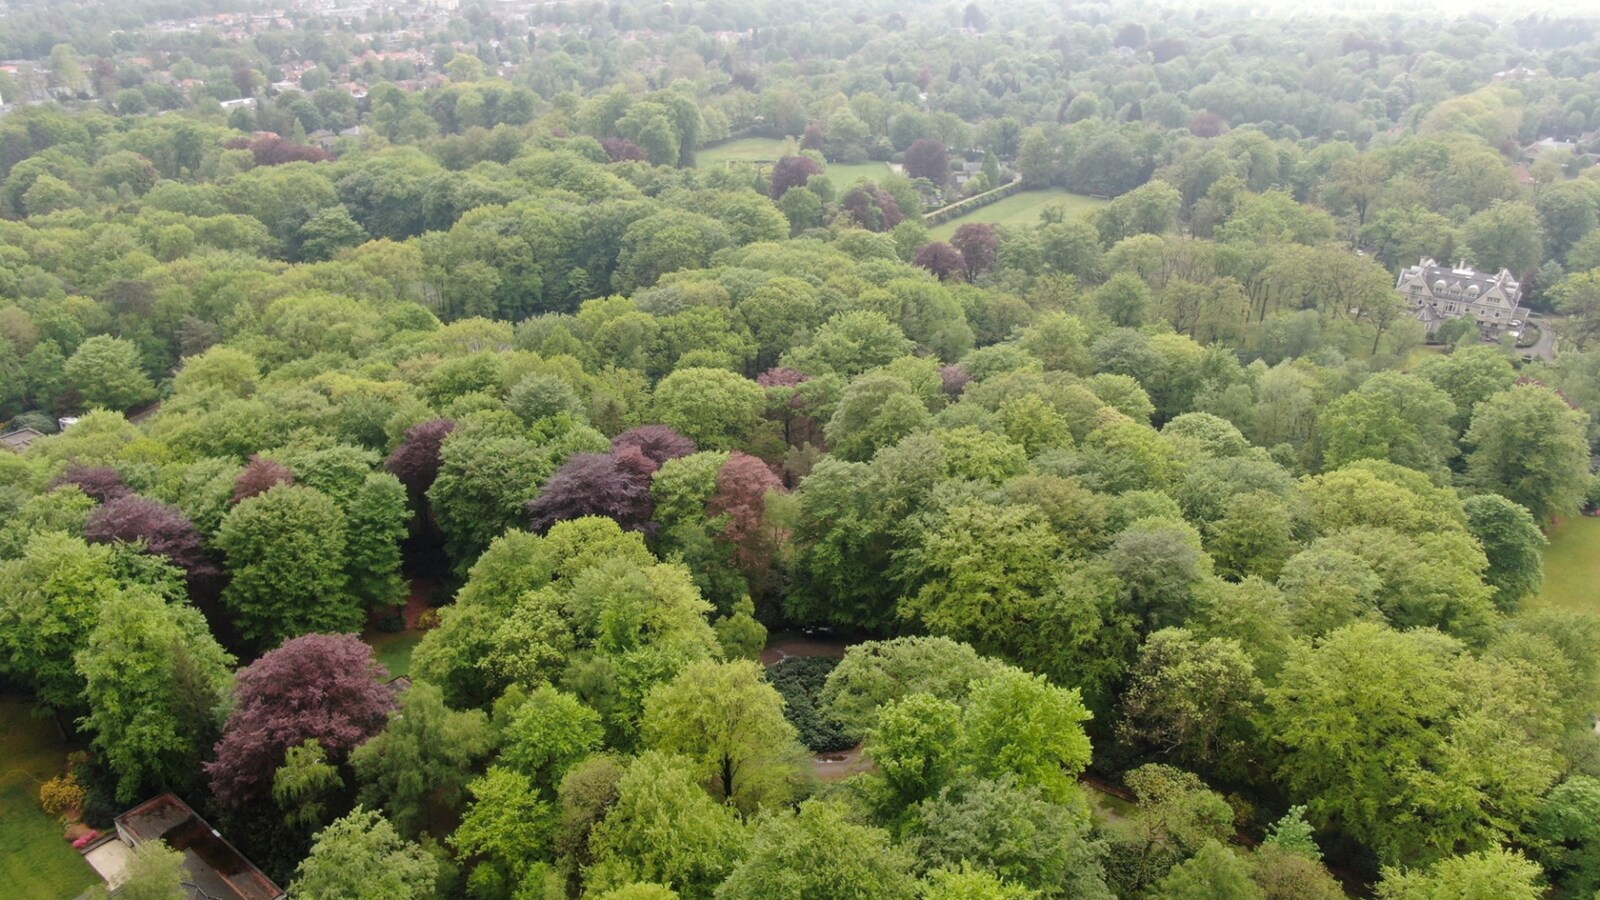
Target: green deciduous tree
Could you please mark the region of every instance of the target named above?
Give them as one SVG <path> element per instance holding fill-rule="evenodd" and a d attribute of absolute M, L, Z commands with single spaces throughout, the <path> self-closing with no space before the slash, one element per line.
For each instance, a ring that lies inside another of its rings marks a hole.
<path fill-rule="evenodd" d="M 1468 498 L 1463 505 L 1470 532 L 1483 548 L 1489 567 L 1484 578 L 1495 590 L 1495 604 L 1503 611 L 1513 611 L 1524 598 L 1537 594 L 1544 581 L 1542 549 L 1548 543 L 1531 514 L 1523 507 L 1499 495 L 1485 494 Z"/>
<path fill-rule="evenodd" d="M 1250 658 L 1236 641 L 1224 638 L 1199 639 L 1186 629 L 1170 628 L 1153 633 L 1142 648 L 1123 699 L 1124 717 L 1117 727 L 1119 735 L 1184 768 L 1237 774 L 1246 763 L 1253 736 L 1249 721 L 1263 690 Z"/>
<path fill-rule="evenodd" d="M 240 502 L 223 521 L 215 545 L 227 556 L 227 569 L 232 578 L 222 597 L 244 636 L 258 644 L 271 646 L 286 638 L 314 631 L 337 633 L 355 629 L 363 619 L 360 603 L 349 591 L 346 573 L 347 520 L 333 499 L 310 487 L 283 485 Z"/>
<path fill-rule="evenodd" d="M 839 900 L 862 897 L 909 900 L 916 896 L 915 882 L 910 873 L 910 855 L 892 844 L 888 833 L 878 828 L 853 822 L 842 805 L 824 800 L 809 800 L 795 812 L 770 812 L 755 822 L 747 854 L 716 892 L 718 898 L 762 897 L 777 900 Z"/>
<path fill-rule="evenodd" d="M 1251 867 L 1248 862 L 1223 844 L 1211 840 L 1196 855 L 1177 866 L 1156 885 L 1154 891 L 1157 896 L 1174 900 L 1213 900 L 1218 897 L 1233 900 L 1265 900 L 1265 894 L 1251 879 Z"/>
<path fill-rule="evenodd" d="M 1467 458 L 1469 478 L 1479 487 L 1499 494 L 1525 507 L 1541 522 L 1574 511 L 1586 488 L 1589 460 L 1584 417 L 1555 392 L 1541 385 L 1520 385 L 1485 399 L 1477 408 L 1464 441 L 1473 448 Z"/>
<path fill-rule="evenodd" d="M 155 388 L 142 366 L 137 345 L 127 340 L 98 334 L 84 341 L 66 362 L 65 373 L 69 383 L 79 394 L 85 406 L 125 411 L 155 398 Z"/>
<path fill-rule="evenodd" d="M 990 779 L 969 780 L 919 804 L 908 828 L 907 847 L 913 852 L 920 870 L 955 867 L 964 863 L 1031 890 L 1041 897 L 1110 898 L 1102 865 L 1104 846 L 1090 839 L 1088 826 L 1078 810 L 1047 801 L 1038 787 L 1022 788 L 1011 775 Z"/>
<path fill-rule="evenodd" d="M 1497 848 L 1442 860 L 1425 870 L 1386 869 L 1378 888 L 1378 896 L 1384 900 L 1444 900 L 1449 897 L 1472 900 L 1534 900 L 1546 894 L 1540 884 L 1541 870 L 1537 864 L 1528 860 L 1516 851 Z"/>
<path fill-rule="evenodd" d="M 709 899 L 742 859 L 749 839 L 733 808 L 710 797 L 700 785 L 696 766 L 687 759 L 648 751 L 632 761 L 617 786 L 617 798 L 590 836 L 590 850 L 595 861 L 589 872 L 589 889 L 604 889 L 643 880 L 666 884 L 690 900 Z"/>
<path fill-rule="evenodd" d="M 1402 633 L 1364 622 L 1336 631 L 1314 649 L 1297 648 L 1269 697 L 1268 729 L 1280 751 L 1278 772 L 1295 795 L 1305 797 L 1314 820 L 1336 826 L 1372 847 L 1388 863 L 1416 863 L 1438 859 L 1462 847 L 1479 847 L 1520 832 L 1537 797 L 1554 781 L 1552 692 L 1532 667 L 1473 660 L 1452 640 L 1427 629 Z"/>
<path fill-rule="evenodd" d="M 419 845 L 404 840 L 390 823 L 377 811 L 358 808 L 319 832 L 308 856 L 300 865 L 290 888 L 295 895 L 314 900 L 334 900 L 338 898 L 357 898 L 361 900 L 422 900 L 433 896 L 439 872 L 438 862 Z"/>
<path fill-rule="evenodd" d="M 449 841 L 459 854 L 480 859 L 469 876 L 469 886 L 475 895 L 487 897 L 513 896 L 524 882 L 533 880 L 541 863 L 549 858 L 555 823 L 555 812 L 526 775 L 495 765 L 467 786 L 474 801 Z"/>
<path fill-rule="evenodd" d="M 221 710 L 230 684 L 233 658 L 215 643 L 200 612 L 190 607 L 170 605 L 149 591 L 137 588 L 125 591 L 105 603 L 84 648 L 76 655 L 76 664 L 85 681 L 89 713 L 80 723 L 94 734 L 94 746 L 118 778 L 117 798 L 126 804 L 153 787 L 188 787 L 199 774 L 200 761 L 219 735 Z"/>
<path fill-rule="evenodd" d="M 133 849 L 119 885 L 114 896 L 119 900 L 183 900 L 191 895 L 184 883 L 191 880 L 185 866 L 185 855 L 180 851 L 172 849 L 163 839 L 144 843 Z M 113 896 L 108 890 L 91 892 L 88 896 L 97 898 Z"/>
<path fill-rule="evenodd" d="M 1454 433 L 1450 423 L 1457 410 L 1447 394 L 1420 376 L 1386 372 L 1371 377 L 1357 390 L 1337 398 L 1322 412 L 1318 425 L 1325 467 L 1335 469 L 1360 458 L 1384 460 L 1432 474 L 1443 472 L 1445 464 L 1455 454 Z"/>
<path fill-rule="evenodd" d="M 400 707 L 391 713 L 385 729 L 351 752 L 350 763 L 362 785 L 361 802 L 381 809 L 401 834 L 436 833 L 449 814 L 459 808 L 462 791 L 476 763 L 490 751 L 492 741 L 486 715 L 479 710 L 452 711 L 445 704 L 440 689 L 425 682 L 415 682 L 401 697 Z"/>
<path fill-rule="evenodd" d="M 694 762 L 701 777 L 709 780 L 720 797 L 744 811 L 752 811 L 759 806 L 780 803 L 791 795 L 801 753 L 794 728 L 783 715 L 783 699 L 762 676 L 759 664 L 745 659 L 721 663 L 707 660 L 690 664 L 670 682 L 658 686 L 647 696 L 641 729 L 646 746 L 654 750 L 681 755 Z"/>
<path fill-rule="evenodd" d="M 677 370 L 658 383 L 653 400 L 653 407 L 660 421 L 707 449 L 728 449 L 745 441 L 765 407 L 765 394 L 757 384 L 735 373 L 724 370 L 691 367 Z"/>

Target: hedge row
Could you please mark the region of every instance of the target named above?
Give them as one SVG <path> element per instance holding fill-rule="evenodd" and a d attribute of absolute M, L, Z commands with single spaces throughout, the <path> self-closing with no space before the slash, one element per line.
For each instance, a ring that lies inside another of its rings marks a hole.
<path fill-rule="evenodd" d="M 1005 185 L 923 214 L 923 223 L 928 226 L 935 226 L 976 210 L 1022 191 L 1024 187 L 1020 178 Z"/>

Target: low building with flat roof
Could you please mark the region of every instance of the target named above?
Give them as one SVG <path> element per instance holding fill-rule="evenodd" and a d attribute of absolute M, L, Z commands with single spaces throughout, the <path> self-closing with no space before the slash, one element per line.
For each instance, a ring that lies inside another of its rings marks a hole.
<path fill-rule="evenodd" d="M 162 840 L 171 848 L 184 854 L 191 896 L 227 900 L 276 900 L 286 893 L 248 860 L 190 807 L 174 794 L 164 793 L 118 816 L 114 821 L 118 838 L 133 848 L 154 840 Z"/>

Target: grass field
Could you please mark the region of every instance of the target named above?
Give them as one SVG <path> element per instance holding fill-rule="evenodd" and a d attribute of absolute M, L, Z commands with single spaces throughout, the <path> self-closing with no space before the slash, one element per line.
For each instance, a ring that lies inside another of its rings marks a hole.
<path fill-rule="evenodd" d="M 1057 188 L 1044 190 L 1024 191 L 1006 198 L 944 223 L 932 229 L 929 235 L 936 240 L 947 240 L 961 225 L 969 223 L 983 223 L 1016 227 L 1037 224 L 1043 209 L 1053 205 L 1065 205 L 1070 216 L 1082 215 L 1104 205 L 1107 201 L 1076 194 Z"/>
<path fill-rule="evenodd" d="M 1545 580 L 1541 594 L 1529 602 L 1536 607 L 1553 608 L 1600 616 L 1600 593 L 1595 589 L 1600 576 L 1600 517 L 1572 516 L 1561 522 L 1549 535 L 1550 543 L 1544 554 Z"/>
<path fill-rule="evenodd" d="M 699 167 L 721 166 L 731 162 L 743 162 L 772 161 L 786 153 L 786 142 L 767 138 L 745 138 L 697 151 L 696 162 Z M 869 162 L 858 164 L 827 164 L 825 174 L 837 191 L 841 191 L 862 178 L 875 180 L 891 173 L 887 164 L 882 162 Z"/>
<path fill-rule="evenodd" d="M 42 812 L 37 801 L 39 784 L 62 771 L 68 749 L 60 740 L 50 720 L 32 717 L 27 699 L 13 695 L 0 695 L 0 881 L 6 897 L 29 898 L 73 898 L 100 881 L 93 871 L 62 837 L 62 830 L 55 820 Z"/>
<path fill-rule="evenodd" d="M 363 636 L 363 640 L 373 647 L 377 659 L 389 669 L 390 678 L 409 674 L 411 656 L 422 637 L 422 633 L 414 630 L 394 633 L 370 631 Z"/>

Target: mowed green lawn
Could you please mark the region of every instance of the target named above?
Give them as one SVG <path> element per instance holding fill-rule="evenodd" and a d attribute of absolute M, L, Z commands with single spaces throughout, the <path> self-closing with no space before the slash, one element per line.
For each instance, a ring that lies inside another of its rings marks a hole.
<path fill-rule="evenodd" d="M 730 162 L 772 162 L 784 154 L 786 145 L 784 141 L 765 138 L 744 138 L 713 147 L 699 150 L 696 154 L 697 167 L 723 166 Z M 887 164 L 882 162 L 868 162 L 859 164 L 827 164 L 825 175 L 832 182 L 837 192 L 841 191 L 861 179 L 877 180 L 892 173 Z"/>
<path fill-rule="evenodd" d="M 387 667 L 390 677 L 409 675 L 411 656 L 422 638 L 422 633 L 417 631 L 407 631 L 390 633 L 373 631 L 363 634 L 363 640 L 373 647 L 376 659 Z"/>
<path fill-rule="evenodd" d="M 783 141 L 766 138 L 744 138 L 713 147 L 696 150 L 695 160 L 698 167 L 719 166 L 731 161 L 773 161 L 781 155 L 784 145 Z"/>
<path fill-rule="evenodd" d="M 1553 608 L 1595 615 L 1600 615 L 1600 546 L 1600 518 L 1580 516 L 1566 518 L 1549 534 L 1550 542 L 1544 553 L 1545 582 L 1541 594 L 1529 602 L 1536 607 Z"/>
<path fill-rule="evenodd" d="M 0 886 L 5 897 L 28 898 L 73 898 L 99 882 L 97 875 L 63 837 L 63 829 L 40 809 L 37 798 L 40 783 L 62 773 L 68 749 L 49 720 L 33 717 L 28 699 L 14 695 L 0 695 Z"/>
<path fill-rule="evenodd" d="M 1037 224 L 1044 209 L 1056 205 L 1065 205 L 1069 218 L 1083 215 L 1104 205 L 1107 201 L 1072 193 L 1060 188 L 1023 191 L 941 224 L 930 231 L 930 236 L 937 240 L 948 240 L 962 224 L 981 223 L 1019 227 Z"/>

